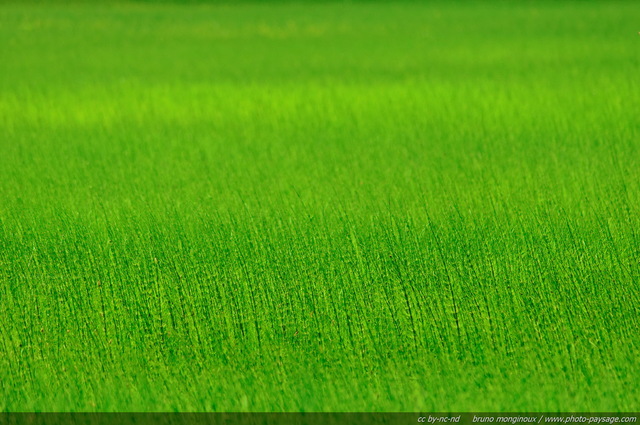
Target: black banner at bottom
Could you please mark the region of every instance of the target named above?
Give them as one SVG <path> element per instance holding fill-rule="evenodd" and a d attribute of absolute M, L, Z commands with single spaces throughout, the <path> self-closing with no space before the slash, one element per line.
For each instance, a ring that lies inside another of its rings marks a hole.
<path fill-rule="evenodd" d="M 483 413 L 0 413 L 0 425 L 177 425 L 370 425 L 405 425 L 416 424 L 437 425 L 450 424 L 454 425 L 489 424 L 523 425 L 534 424 L 540 425 L 565 424 L 638 424 L 638 413 L 543 413 L 539 412 L 521 413 L 488 413 Z"/>

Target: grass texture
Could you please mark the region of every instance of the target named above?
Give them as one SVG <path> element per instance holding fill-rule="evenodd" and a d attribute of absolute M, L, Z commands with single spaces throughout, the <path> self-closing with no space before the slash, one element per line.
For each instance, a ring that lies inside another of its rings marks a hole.
<path fill-rule="evenodd" d="M 155 3 L 3 3 L 0 7 L 0 411 L 515 411 L 520 410 L 637 411 L 640 406 L 640 45 L 640 10 L 634 2 L 493 2 L 159 4 Z"/>

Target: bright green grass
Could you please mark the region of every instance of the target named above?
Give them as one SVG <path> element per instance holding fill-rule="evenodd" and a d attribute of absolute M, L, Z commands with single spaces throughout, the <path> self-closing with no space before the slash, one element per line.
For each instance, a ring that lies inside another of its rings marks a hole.
<path fill-rule="evenodd" d="M 196 410 L 319 411 L 568 410 L 573 411 L 640 410 L 640 350 L 640 9 L 635 3 L 609 2 L 418 3 L 181 5 L 135 4 L 0 4 L 0 410 Z"/>

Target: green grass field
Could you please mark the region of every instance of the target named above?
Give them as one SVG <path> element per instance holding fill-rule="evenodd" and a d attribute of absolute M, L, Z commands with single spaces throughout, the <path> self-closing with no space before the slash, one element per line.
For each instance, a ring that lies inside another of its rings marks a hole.
<path fill-rule="evenodd" d="M 246 3 L 234 4 L 52 2 L 0 4 L 0 410 L 19 411 L 639 411 L 640 406 L 640 8 L 633 1 L 528 1 L 365 3 Z"/>

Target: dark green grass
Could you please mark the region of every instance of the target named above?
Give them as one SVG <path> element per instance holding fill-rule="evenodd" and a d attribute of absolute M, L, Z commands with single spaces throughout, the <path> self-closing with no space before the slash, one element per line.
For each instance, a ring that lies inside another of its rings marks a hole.
<path fill-rule="evenodd" d="M 0 410 L 120 410 L 395 411 L 498 410 L 637 411 L 639 406 L 640 196 L 639 8 L 630 2 L 437 3 L 172 5 L 126 4 L 7 4 L 0 6 Z"/>

